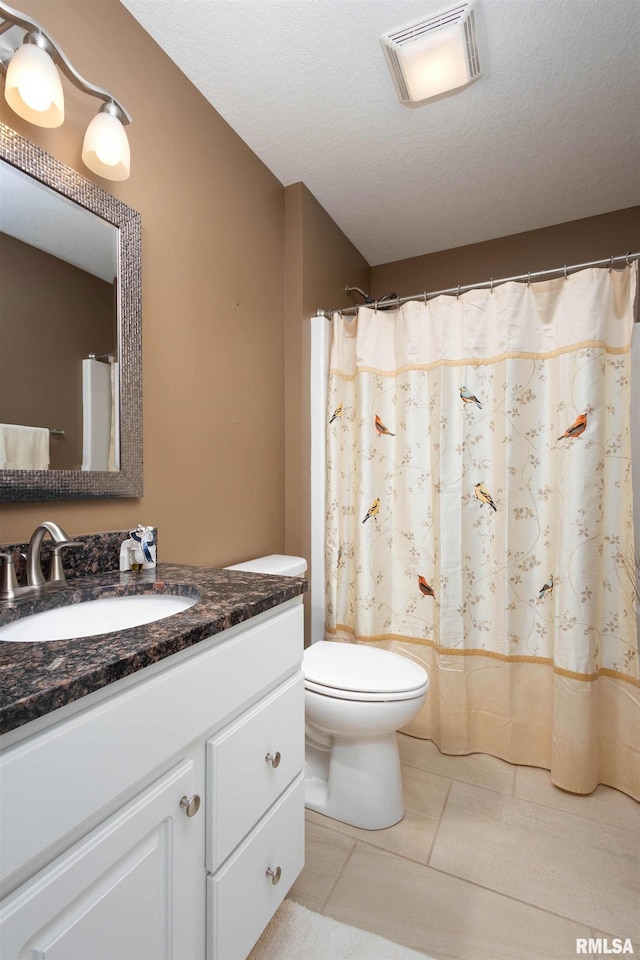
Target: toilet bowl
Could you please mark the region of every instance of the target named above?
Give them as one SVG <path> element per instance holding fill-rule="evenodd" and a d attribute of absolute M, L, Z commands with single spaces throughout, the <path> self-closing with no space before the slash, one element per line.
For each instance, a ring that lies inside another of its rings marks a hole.
<path fill-rule="evenodd" d="M 426 670 L 408 658 L 376 647 L 333 641 L 318 641 L 305 651 L 303 661 L 305 680 L 305 804 L 309 808 L 337 820 L 366 829 L 382 829 L 400 821 L 405 813 L 396 731 L 415 717 L 425 701 L 429 682 Z M 305 559 L 272 555 L 228 568 L 283 575 L 303 575 L 306 569 Z"/>
<path fill-rule="evenodd" d="M 356 644 L 320 641 L 307 650 L 304 655 L 306 736 L 305 763 L 305 800 L 308 807 L 335 819 L 366 829 L 383 829 L 401 820 L 405 813 L 396 731 L 416 716 L 425 701 L 429 680 L 424 669 L 409 659 L 382 649 Z"/>

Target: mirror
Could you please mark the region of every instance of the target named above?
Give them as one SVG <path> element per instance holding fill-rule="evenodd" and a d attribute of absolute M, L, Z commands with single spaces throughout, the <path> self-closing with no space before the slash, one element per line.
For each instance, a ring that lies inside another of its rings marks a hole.
<path fill-rule="evenodd" d="M 117 330 L 118 228 L 0 159 L 0 333 L 2 346 L 0 357 L 0 469 L 119 470 L 119 430 Z M 25 371 L 30 371 L 29 386 L 25 389 Z"/>
<path fill-rule="evenodd" d="M 0 424 L 0 498 L 0 502 L 101 497 L 133 497 L 142 496 L 142 392 L 141 387 L 140 214 L 0 123 Z"/>

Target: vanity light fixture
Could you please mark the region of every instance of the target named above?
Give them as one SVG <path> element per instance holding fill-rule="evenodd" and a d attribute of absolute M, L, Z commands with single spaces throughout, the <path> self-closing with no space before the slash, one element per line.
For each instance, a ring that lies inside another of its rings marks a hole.
<path fill-rule="evenodd" d="M 472 0 L 468 0 L 437 14 L 413 23 L 383 36 L 381 42 L 399 98 L 403 104 L 419 103 L 449 91 L 466 85 L 481 75 L 476 39 L 475 20 Z"/>
<path fill-rule="evenodd" d="M 5 73 L 5 98 L 10 107 L 25 120 L 36 125 L 49 128 L 61 125 L 64 119 L 64 99 L 59 69 L 79 90 L 104 102 L 87 128 L 82 149 L 82 159 L 86 166 L 101 177 L 111 180 L 126 180 L 130 173 L 130 148 L 124 127 L 132 119 L 120 102 L 107 91 L 86 81 L 74 68 L 62 50 L 40 24 L 4 3 L 0 1 L 0 71 Z"/>
<path fill-rule="evenodd" d="M 5 97 L 14 112 L 28 121 L 44 127 L 56 127 L 62 124 L 64 117 L 64 99 L 60 77 L 49 52 L 50 46 L 41 34 L 34 33 L 26 35 L 23 44 L 15 53 L 11 59 L 7 70 L 5 85 Z"/>
<path fill-rule="evenodd" d="M 86 166 L 98 175 L 110 180 L 123 180 L 128 178 L 130 171 L 130 149 L 126 133 L 116 104 L 112 102 L 105 102 L 87 128 L 83 142 L 82 159 Z"/>

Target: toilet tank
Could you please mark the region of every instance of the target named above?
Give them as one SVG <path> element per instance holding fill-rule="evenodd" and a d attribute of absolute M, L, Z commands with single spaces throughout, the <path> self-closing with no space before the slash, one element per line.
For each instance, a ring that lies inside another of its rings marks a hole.
<path fill-rule="evenodd" d="M 228 566 L 226 569 L 230 569 L 284 576 L 303 576 L 307 569 L 307 563 L 305 559 L 300 557 L 283 555 L 269 555 Z"/>

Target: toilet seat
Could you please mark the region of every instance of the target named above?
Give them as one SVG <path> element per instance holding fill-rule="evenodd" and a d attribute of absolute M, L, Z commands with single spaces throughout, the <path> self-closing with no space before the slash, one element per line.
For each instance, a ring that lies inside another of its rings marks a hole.
<path fill-rule="evenodd" d="M 428 687 L 428 677 L 426 671 L 414 661 L 389 651 L 360 644 L 352 644 L 333 641 L 318 641 L 305 651 L 303 663 L 306 689 L 329 697 L 370 702 L 412 699 L 423 695 Z"/>

